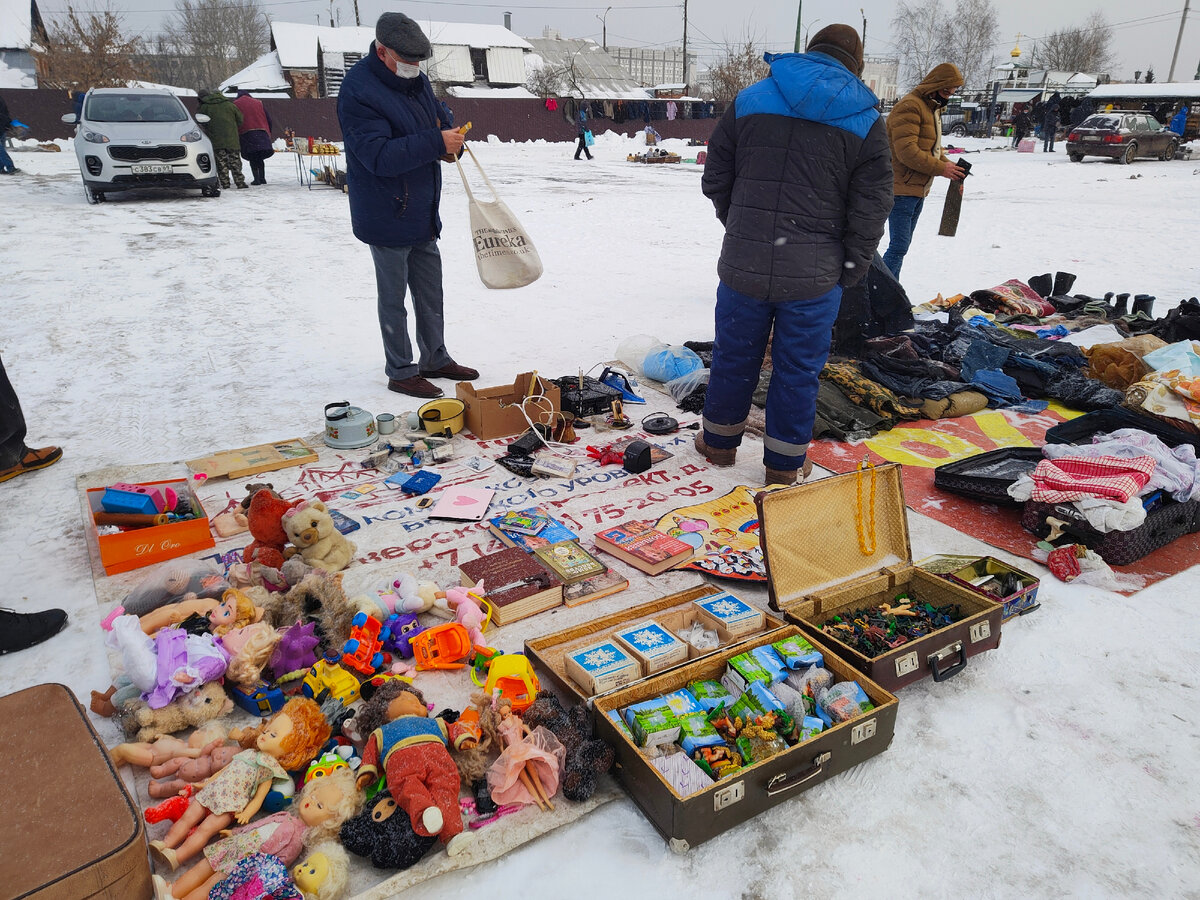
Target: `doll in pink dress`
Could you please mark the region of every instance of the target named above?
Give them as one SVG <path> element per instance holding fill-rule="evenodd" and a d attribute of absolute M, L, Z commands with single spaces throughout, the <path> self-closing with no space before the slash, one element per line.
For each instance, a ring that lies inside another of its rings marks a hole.
<path fill-rule="evenodd" d="M 291 700 L 269 721 L 256 741 L 257 749 L 245 750 L 235 755 L 229 764 L 207 780 L 191 801 L 185 813 L 170 829 L 164 839 L 150 842 L 152 855 L 173 870 L 199 853 L 214 835 L 234 822 L 244 826 L 258 812 L 273 784 L 282 784 L 291 780 L 286 771 L 300 769 L 314 758 L 330 736 L 331 729 L 318 705 L 309 698 L 299 697 Z"/>
<path fill-rule="evenodd" d="M 531 731 L 514 711 L 509 700 L 501 698 L 492 706 L 481 711 L 483 726 L 504 750 L 488 771 L 488 783 L 493 801 L 498 804 L 518 803 L 525 804 L 535 803 L 541 809 L 554 809 L 550 799 L 558 790 L 560 772 L 565 756 L 565 748 L 553 733 L 541 726 Z"/>
<path fill-rule="evenodd" d="M 157 899 L 175 898 L 182 900 L 207 900 L 213 887 L 229 876 L 240 861 L 259 853 L 277 858 L 286 868 L 298 858 L 303 847 L 336 837 L 342 823 L 356 814 L 363 796 L 356 790 L 354 773 L 348 768 L 336 769 L 324 777 L 312 779 L 303 789 L 291 807 L 229 832 L 222 832 L 226 837 L 204 848 L 204 858 L 185 873 L 164 893 L 164 883 L 156 884 Z"/>

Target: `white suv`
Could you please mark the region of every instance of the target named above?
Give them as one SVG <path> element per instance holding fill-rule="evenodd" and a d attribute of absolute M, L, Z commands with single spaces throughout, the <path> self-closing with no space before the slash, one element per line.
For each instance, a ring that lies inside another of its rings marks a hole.
<path fill-rule="evenodd" d="M 149 188 L 199 188 L 205 196 L 220 196 L 215 156 L 210 140 L 196 122 L 208 122 L 208 116 L 199 115 L 194 119 L 180 100 L 168 90 L 140 88 L 105 88 L 89 90 L 84 100 L 81 118 L 72 113 L 62 116 L 64 122 L 77 125 L 74 144 L 87 198 L 90 203 L 102 202 L 107 192 Z"/>

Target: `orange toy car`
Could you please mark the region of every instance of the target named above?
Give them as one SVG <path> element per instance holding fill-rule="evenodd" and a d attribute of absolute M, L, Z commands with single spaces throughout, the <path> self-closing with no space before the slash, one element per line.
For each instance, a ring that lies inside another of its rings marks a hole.
<path fill-rule="evenodd" d="M 467 629 L 456 622 L 449 622 L 426 630 L 413 637 L 411 641 L 416 668 L 420 670 L 464 668 L 468 657 L 473 650 Z"/>

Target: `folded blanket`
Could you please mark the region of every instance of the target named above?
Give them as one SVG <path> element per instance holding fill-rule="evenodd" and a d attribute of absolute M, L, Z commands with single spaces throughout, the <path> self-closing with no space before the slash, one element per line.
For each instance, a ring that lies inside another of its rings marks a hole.
<path fill-rule="evenodd" d="M 1056 460 L 1042 460 L 1031 475 L 1035 485 L 1032 495 L 1033 500 L 1053 503 L 1074 501 L 1086 497 L 1099 497 L 1124 502 L 1137 495 L 1153 473 L 1156 463 L 1152 456 L 1141 456 L 1125 459 L 1108 456 L 1095 457 L 1061 457 Z"/>

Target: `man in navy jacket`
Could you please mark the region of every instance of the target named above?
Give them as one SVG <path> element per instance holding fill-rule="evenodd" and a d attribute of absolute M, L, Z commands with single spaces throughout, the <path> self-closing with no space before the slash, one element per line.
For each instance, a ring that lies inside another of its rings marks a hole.
<path fill-rule="evenodd" d="M 843 288 L 865 278 L 892 205 L 892 172 L 887 137 L 872 93 L 860 80 L 863 43 L 851 25 L 830 25 L 813 36 L 805 54 L 766 55 L 772 75 L 740 92 L 710 137 L 702 187 L 726 230 L 719 261 L 715 340 L 701 433 L 695 447 L 715 465 L 733 466 L 772 331 L 772 374 L 767 396 L 764 447 L 766 483 L 792 484 L 801 470 L 808 472 L 807 451 L 815 417 L 818 378 L 828 355 Z"/>
<path fill-rule="evenodd" d="M 452 158 L 461 151 L 465 136 L 454 129 L 452 112 L 434 96 L 430 82 L 417 65 L 432 56 L 431 44 L 416 22 L 401 13 L 385 13 L 379 18 L 371 51 L 351 69 L 344 80 L 338 97 L 338 114 L 346 150 L 350 209 L 354 235 L 370 247 L 376 270 L 379 315 L 390 390 L 421 398 L 436 398 L 444 393 L 427 378 L 470 380 L 480 377 L 477 370 L 456 364 L 444 345 L 442 269 L 437 242 L 440 232 L 441 158 Z M 411 292 L 420 364 L 414 362 L 405 306 L 406 290 Z"/>

